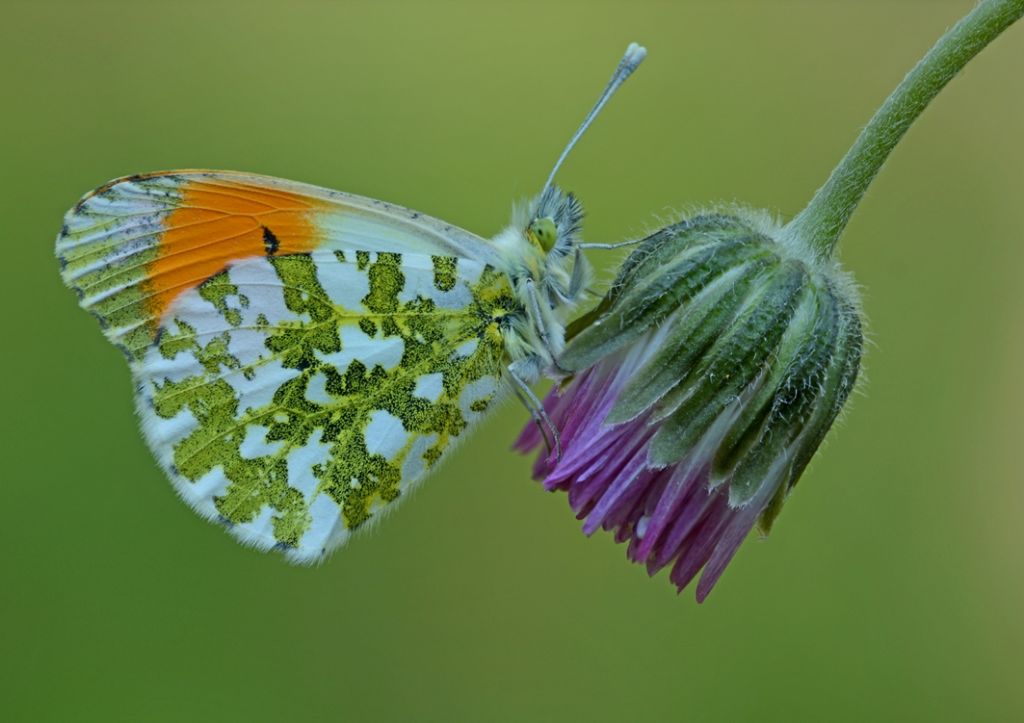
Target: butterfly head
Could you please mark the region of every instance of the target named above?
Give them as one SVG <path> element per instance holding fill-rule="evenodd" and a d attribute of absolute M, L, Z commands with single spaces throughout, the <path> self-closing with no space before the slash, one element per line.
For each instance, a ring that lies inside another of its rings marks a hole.
<path fill-rule="evenodd" d="M 493 240 L 505 262 L 505 270 L 516 283 L 530 279 L 539 287 L 551 291 L 551 303 L 555 305 L 574 299 L 578 294 L 579 279 L 574 285 L 572 280 L 574 266 L 582 266 L 576 273 L 586 276 L 586 262 L 578 252 L 582 227 L 583 207 L 575 195 L 563 191 L 556 186 L 550 186 L 530 201 L 514 207 L 510 225 Z"/>
<path fill-rule="evenodd" d="M 583 206 L 572 193 L 565 192 L 552 185 L 531 202 L 521 220 L 523 227 L 523 235 L 528 243 L 546 256 L 564 257 L 571 254 L 579 240 L 582 226 Z"/>

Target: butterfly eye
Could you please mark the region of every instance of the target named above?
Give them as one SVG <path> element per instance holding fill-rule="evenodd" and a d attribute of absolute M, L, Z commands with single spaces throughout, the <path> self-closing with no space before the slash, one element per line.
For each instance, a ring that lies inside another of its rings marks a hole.
<path fill-rule="evenodd" d="M 548 217 L 533 219 L 528 228 L 528 234 L 533 241 L 538 244 L 546 252 L 550 252 L 557 242 L 558 232 L 557 227 L 552 218 Z"/>

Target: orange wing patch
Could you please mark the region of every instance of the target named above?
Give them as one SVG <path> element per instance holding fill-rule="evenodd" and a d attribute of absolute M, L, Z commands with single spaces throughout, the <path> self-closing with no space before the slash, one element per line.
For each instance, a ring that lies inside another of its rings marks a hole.
<path fill-rule="evenodd" d="M 66 216 L 55 246 L 65 282 L 79 294 L 80 304 L 98 318 L 108 337 L 132 358 L 140 358 L 155 338 L 161 322 L 176 299 L 236 262 L 248 258 L 311 252 L 328 235 L 319 222 L 325 210 L 338 214 L 338 206 L 317 189 L 270 178 L 225 172 L 189 170 L 151 173 L 116 179 L 85 196 Z"/>
<path fill-rule="evenodd" d="M 157 256 L 147 269 L 151 313 L 159 319 L 175 299 L 238 260 L 265 255 L 285 255 L 312 251 L 322 240 L 312 216 L 324 207 L 317 199 L 274 188 L 260 187 L 226 179 L 212 181 L 189 179 L 181 186 L 181 205 L 166 217 Z"/>

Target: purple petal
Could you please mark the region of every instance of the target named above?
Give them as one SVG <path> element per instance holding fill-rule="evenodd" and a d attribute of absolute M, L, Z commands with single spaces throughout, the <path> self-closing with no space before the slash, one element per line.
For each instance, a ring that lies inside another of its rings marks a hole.
<path fill-rule="evenodd" d="M 605 518 L 603 525 L 604 529 L 609 530 L 626 526 L 630 528 L 630 535 L 633 527 L 643 514 L 643 501 L 651 488 L 658 485 L 658 478 L 665 471 L 647 468 L 641 474 L 620 501 L 619 505 Z M 626 538 L 617 541 L 622 542 Z"/>
<path fill-rule="evenodd" d="M 589 536 L 600 527 L 606 517 L 617 504 L 619 504 L 631 485 L 637 481 L 646 463 L 646 454 L 633 454 L 625 466 L 617 470 L 610 478 L 613 482 L 609 485 L 594 509 L 588 517 L 587 521 L 583 528 L 583 533 Z"/>
<path fill-rule="evenodd" d="M 777 483 L 767 480 L 762 483 L 756 495 L 735 511 L 727 529 L 721 534 L 713 554 L 705 567 L 697 587 L 697 599 L 700 603 L 706 598 L 743 541 L 748 536 L 756 521 L 777 489 Z"/>
<path fill-rule="evenodd" d="M 701 568 L 705 564 L 712 553 L 721 533 L 731 518 L 729 509 L 717 514 L 706 516 L 695 530 L 690 541 L 685 550 L 671 570 L 670 578 L 680 591 L 685 588 Z"/>
<path fill-rule="evenodd" d="M 675 468 L 649 520 L 642 544 L 637 547 L 636 553 L 638 561 L 647 559 L 667 528 L 672 524 L 675 515 L 694 486 L 699 484 L 707 477 L 702 469 L 694 469 L 692 465 L 682 464 Z"/>
<path fill-rule="evenodd" d="M 674 559 L 681 555 L 688 536 L 702 520 L 711 515 L 721 514 L 715 507 L 727 505 L 727 494 L 708 490 L 705 483 L 692 486 L 690 495 L 679 511 L 664 541 L 653 557 L 648 560 L 648 572 L 653 574 L 667 565 Z"/>

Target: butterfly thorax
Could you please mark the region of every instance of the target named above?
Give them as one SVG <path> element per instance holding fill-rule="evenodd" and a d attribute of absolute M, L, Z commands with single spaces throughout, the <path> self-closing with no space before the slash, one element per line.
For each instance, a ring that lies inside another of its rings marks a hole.
<path fill-rule="evenodd" d="M 493 239 L 502 267 L 523 310 L 509 319 L 506 329 L 506 346 L 511 361 L 522 378 L 530 382 L 541 375 L 560 377 L 557 359 L 564 345 L 564 327 L 566 320 L 580 300 L 590 278 L 590 268 L 578 247 L 583 213 L 582 206 L 574 196 L 552 187 L 528 203 L 514 208 L 511 223 Z"/>

